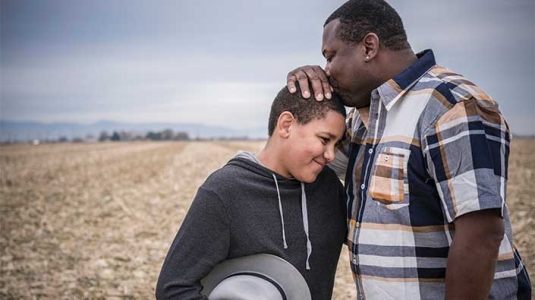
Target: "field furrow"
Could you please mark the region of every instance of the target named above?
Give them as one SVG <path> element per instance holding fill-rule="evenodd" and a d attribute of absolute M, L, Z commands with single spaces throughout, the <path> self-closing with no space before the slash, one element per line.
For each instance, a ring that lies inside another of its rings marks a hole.
<path fill-rule="evenodd" d="M 0 146 L 0 267 L 0 299 L 152 299 L 157 278 L 168 248 L 186 213 L 197 190 L 209 174 L 222 166 L 240 150 L 258 152 L 265 142 L 152 142 L 31 145 Z M 510 163 L 508 201 L 515 234 L 515 243 L 521 252 L 532 276 L 535 271 L 535 247 L 532 239 L 535 234 L 535 139 L 513 139 Z M 347 261 L 347 250 L 343 250 L 335 283 L 334 299 L 350 299 L 355 297 L 355 290 Z"/>

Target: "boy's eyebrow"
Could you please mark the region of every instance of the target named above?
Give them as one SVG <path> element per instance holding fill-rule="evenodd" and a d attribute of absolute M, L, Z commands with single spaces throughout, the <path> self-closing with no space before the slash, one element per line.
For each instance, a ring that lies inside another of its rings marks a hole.
<path fill-rule="evenodd" d="M 320 132 L 323 134 L 329 135 L 327 136 L 331 139 L 335 139 L 336 137 L 335 135 L 329 132 Z"/>
<path fill-rule="evenodd" d="M 329 136 L 329 138 L 334 140 L 335 139 L 336 139 L 336 136 L 333 134 L 329 132 L 321 132 Z M 339 139 L 336 140 L 336 145 L 337 144 L 343 141 L 345 132 L 344 134 L 341 135 Z"/>

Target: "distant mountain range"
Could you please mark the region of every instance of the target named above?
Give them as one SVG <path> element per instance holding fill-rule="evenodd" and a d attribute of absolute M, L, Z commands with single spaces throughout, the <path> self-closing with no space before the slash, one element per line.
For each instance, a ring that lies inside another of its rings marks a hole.
<path fill-rule="evenodd" d="M 90 137 L 97 140 L 101 132 L 106 131 L 111 135 L 114 131 L 119 132 L 124 131 L 133 133 L 137 135 L 144 135 L 151 131 L 156 132 L 170 129 L 176 132 L 187 132 L 191 139 L 200 138 L 222 138 L 245 137 L 252 139 L 258 139 L 267 138 L 267 128 L 265 127 L 234 129 L 224 127 L 187 123 L 133 123 L 109 121 L 100 121 L 92 124 L 70 123 L 52 123 L 34 122 L 30 121 L 26 122 L 4 121 L 0 120 L 0 142 L 20 142 L 29 141 L 37 139 L 42 140 L 57 140 L 62 137 L 68 138 L 70 140 L 76 138 L 86 139 Z"/>

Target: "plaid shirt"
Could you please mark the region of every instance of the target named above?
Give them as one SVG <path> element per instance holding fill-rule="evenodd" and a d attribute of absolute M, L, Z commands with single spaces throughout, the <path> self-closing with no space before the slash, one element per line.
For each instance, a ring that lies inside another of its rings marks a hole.
<path fill-rule="evenodd" d="M 455 229 L 453 223 L 457 217 L 470 212 L 494 208 L 501 210 L 505 225 L 505 235 L 500 247 L 495 277 L 490 296 L 499 299 L 530 298 L 531 289 L 527 273 L 519 256 L 512 243 L 512 230 L 505 201 L 510 137 L 508 126 L 500 112 L 497 103 L 484 92 L 465 78 L 437 65 L 431 49 L 418 54 L 418 60 L 410 67 L 372 92 L 369 120 L 369 127 L 365 127 L 357 111 L 353 110 L 349 117 L 347 139 L 340 144 L 336 160 L 330 165 L 339 175 L 344 173 L 348 202 L 348 243 L 351 263 L 359 299 L 444 299 L 445 277 L 448 253 Z"/>

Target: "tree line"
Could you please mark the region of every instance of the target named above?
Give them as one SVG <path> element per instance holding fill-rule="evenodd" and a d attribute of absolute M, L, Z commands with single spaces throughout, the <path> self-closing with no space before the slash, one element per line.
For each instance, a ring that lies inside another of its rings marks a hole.
<path fill-rule="evenodd" d="M 113 131 L 111 134 L 106 131 L 102 131 L 99 136 L 98 141 L 102 142 L 105 141 L 128 141 L 141 140 L 164 141 L 186 141 L 190 140 L 189 134 L 183 131 L 175 132 L 171 129 L 166 129 L 164 130 L 155 132 L 153 131 L 149 131 L 144 135 L 136 134 L 132 132 L 124 131 Z"/>
<path fill-rule="evenodd" d="M 44 143 L 73 143 L 94 142 L 96 141 L 101 142 L 134 141 L 193 141 L 214 140 L 227 141 L 260 140 L 259 138 L 251 139 L 247 136 L 228 136 L 206 137 L 192 137 L 186 132 L 182 131 L 174 132 L 171 128 L 159 131 L 149 131 L 145 133 L 126 131 L 101 131 L 98 137 L 92 134 L 88 134 L 84 137 L 74 136 L 69 138 L 68 136 L 62 135 L 56 138 L 37 138 L 22 140 L 13 139 L 11 140 L 0 141 L 0 145 L 25 142 L 29 142 L 35 145 L 38 145 Z"/>

